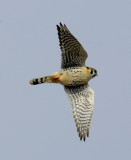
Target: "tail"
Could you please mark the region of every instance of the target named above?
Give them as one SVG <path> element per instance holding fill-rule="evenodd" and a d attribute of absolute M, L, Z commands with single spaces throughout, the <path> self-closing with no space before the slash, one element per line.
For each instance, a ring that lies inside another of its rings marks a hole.
<path fill-rule="evenodd" d="M 41 78 L 36 78 L 29 81 L 29 82 L 31 85 L 35 85 L 43 83 L 47 82 L 46 81 L 47 77 L 39 77 Z"/>
<path fill-rule="evenodd" d="M 53 74 L 48 76 L 37 78 L 31 80 L 28 82 L 32 85 L 35 85 L 43 83 L 59 83 L 59 79 L 61 75 L 60 74 L 56 72 L 56 73 Z"/>

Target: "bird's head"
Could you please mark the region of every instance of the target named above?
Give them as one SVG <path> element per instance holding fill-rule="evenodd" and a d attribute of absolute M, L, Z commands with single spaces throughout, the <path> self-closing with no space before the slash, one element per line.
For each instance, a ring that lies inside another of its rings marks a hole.
<path fill-rule="evenodd" d="M 94 76 L 97 76 L 97 70 L 93 68 L 87 67 L 88 72 L 89 70 L 90 78 L 96 77 Z"/>

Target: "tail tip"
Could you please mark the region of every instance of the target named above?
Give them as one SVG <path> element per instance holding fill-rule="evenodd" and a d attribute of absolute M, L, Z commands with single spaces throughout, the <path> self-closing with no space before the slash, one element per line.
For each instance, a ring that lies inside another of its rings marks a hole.
<path fill-rule="evenodd" d="M 31 80 L 30 79 L 29 84 L 33 85 L 33 80 Z"/>

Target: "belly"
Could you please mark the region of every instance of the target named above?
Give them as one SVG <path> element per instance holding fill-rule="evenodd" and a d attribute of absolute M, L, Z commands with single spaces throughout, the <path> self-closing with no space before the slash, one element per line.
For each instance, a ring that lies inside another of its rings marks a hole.
<path fill-rule="evenodd" d="M 89 75 L 86 69 L 86 67 L 79 67 L 81 68 L 76 68 L 65 70 L 60 71 L 62 72 L 62 73 L 61 77 L 59 79 L 60 83 L 65 86 L 76 86 L 88 83 L 88 82 L 90 78 L 88 75 Z"/>

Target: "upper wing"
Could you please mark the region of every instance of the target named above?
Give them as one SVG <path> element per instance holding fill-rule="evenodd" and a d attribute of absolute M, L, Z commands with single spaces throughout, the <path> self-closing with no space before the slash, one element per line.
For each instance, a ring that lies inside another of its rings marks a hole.
<path fill-rule="evenodd" d="M 94 91 L 87 85 L 89 84 L 84 84 L 86 85 L 77 86 L 73 86 L 69 87 L 65 86 L 65 90 L 70 101 L 72 105 L 73 118 L 74 118 L 76 124 L 78 135 L 79 133 L 80 140 L 82 140 L 82 138 L 85 142 L 86 136 L 89 136 L 89 130 L 92 116 L 94 105 Z"/>
<path fill-rule="evenodd" d="M 58 34 L 60 46 L 62 53 L 62 59 L 61 68 L 66 68 L 79 66 L 83 66 L 85 65 L 85 61 L 88 55 L 87 54 L 87 53 L 82 46 L 78 41 L 71 33 L 68 29 L 64 23 L 64 27 L 60 22 L 60 26 L 57 25 Z"/>

